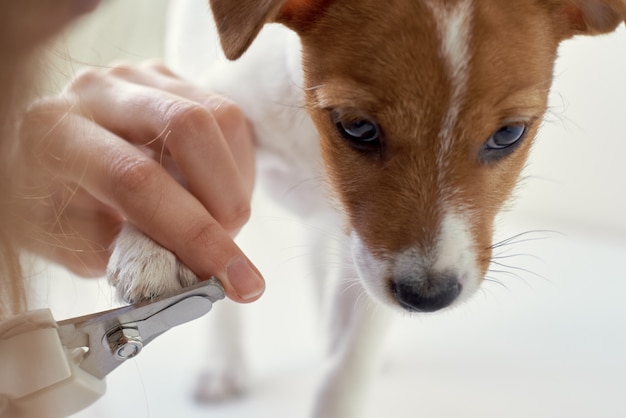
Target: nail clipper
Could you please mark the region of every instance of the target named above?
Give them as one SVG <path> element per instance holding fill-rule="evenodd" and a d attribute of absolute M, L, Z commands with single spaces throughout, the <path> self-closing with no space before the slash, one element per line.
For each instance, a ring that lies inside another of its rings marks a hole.
<path fill-rule="evenodd" d="M 104 378 L 126 360 L 137 356 L 147 344 L 171 328 L 198 318 L 209 312 L 215 302 L 224 298 L 224 290 L 215 277 L 186 288 L 175 294 L 115 309 L 56 322 L 48 309 L 26 312 L 0 324 L 0 418 L 59 418 L 68 416 L 88 406 L 103 395 L 106 388 Z"/>

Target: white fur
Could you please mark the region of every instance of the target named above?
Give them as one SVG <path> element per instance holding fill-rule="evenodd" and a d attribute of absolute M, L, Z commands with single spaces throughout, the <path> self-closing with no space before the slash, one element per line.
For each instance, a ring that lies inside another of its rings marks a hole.
<path fill-rule="evenodd" d="M 472 212 L 466 210 L 461 213 L 449 212 L 444 216 L 434 253 L 435 254 L 433 266 L 433 270 L 439 272 L 454 272 L 458 278 L 463 287 L 462 292 L 455 301 L 452 306 L 457 305 L 465 300 L 476 291 L 479 285 L 481 280 L 480 270 L 476 260 L 478 259 L 476 244 L 470 229 L 469 217 L 472 217 Z"/>
<path fill-rule="evenodd" d="M 451 100 L 448 107 L 448 111 L 442 123 L 440 138 L 442 146 L 438 158 L 441 169 L 445 168 L 445 164 L 449 159 L 446 154 L 452 149 L 453 138 L 452 134 L 458 120 L 458 116 L 465 96 L 469 75 L 469 64 L 471 57 L 471 51 L 470 47 L 473 9 L 472 0 L 461 0 L 453 4 L 429 1 L 426 3 L 432 11 L 438 31 L 438 35 L 441 43 L 440 48 L 440 53 L 445 62 L 448 75 L 450 80 Z"/>
<path fill-rule="evenodd" d="M 169 251 L 158 245 L 130 224 L 125 224 L 116 240 L 107 269 L 107 276 L 112 284 L 116 286 L 118 294 L 124 301 L 139 301 L 147 298 L 174 293 L 183 288 L 194 284 L 197 280 L 196 276 Z"/>

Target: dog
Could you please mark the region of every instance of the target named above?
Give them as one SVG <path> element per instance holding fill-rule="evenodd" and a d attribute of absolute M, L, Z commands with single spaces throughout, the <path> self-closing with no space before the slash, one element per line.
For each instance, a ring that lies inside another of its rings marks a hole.
<path fill-rule="evenodd" d="M 333 328 L 330 343 L 332 360 L 316 400 L 313 417 L 360 417 L 369 383 L 377 369 L 378 352 L 390 317 L 387 309 L 372 309 L 356 300 L 362 289 L 380 305 L 404 312 L 425 313 L 451 308 L 468 299 L 480 285 L 490 263 L 494 220 L 513 192 L 547 108 L 547 100 L 559 43 L 576 35 L 611 33 L 626 18 L 626 0 L 213 0 L 209 2 L 221 46 L 228 61 L 198 62 L 195 48 L 211 48 L 212 39 L 200 41 L 193 29 L 208 22 L 205 0 L 174 6 L 169 64 L 237 102 L 254 127 L 259 151 L 260 176 L 272 196 L 298 214 L 325 220 L 330 228 L 342 224 L 345 238 L 344 257 L 332 300 Z M 129 225 L 120 232 L 109 265 L 109 278 L 125 298 L 136 300 L 184 287 L 197 279 L 170 253 Z M 243 383 L 243 371 L 227 378 L 222 375 L 222 393 L 235 392 Z M 307 180 L 324 177 L 326 189 Z M 361 287 L 350 286 L 349 279 L 357 275 Z M 236 369 L 236 358 L 224 361 Z M 234 346 L 236 338 L 228 338 L 226 344 Z"/>

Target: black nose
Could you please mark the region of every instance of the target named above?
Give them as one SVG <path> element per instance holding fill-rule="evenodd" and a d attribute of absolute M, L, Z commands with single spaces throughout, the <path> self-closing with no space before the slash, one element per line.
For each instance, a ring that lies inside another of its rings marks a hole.
<path fill-rule="evenodd" d="M 390 282 L 390 289 L 392 294 L 401 306 L 408 311 L 417 312 L 433 312 L 444 308 L 448 306 L 458 297 L 462 290 L 462 286 L 454 275 L 429 274 L 427 277 L 418 279 L 407 277 L 399 278 Z"/>

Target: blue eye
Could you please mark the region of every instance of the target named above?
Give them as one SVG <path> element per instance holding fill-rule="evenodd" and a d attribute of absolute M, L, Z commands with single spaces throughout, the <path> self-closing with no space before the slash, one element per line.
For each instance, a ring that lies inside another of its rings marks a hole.
<path fill-rule="evenodd" d="M 503 126 L 491 135 L 485 145 L 487 149 L 494 150 L 504 149 L 510 147 L 520 141 L 525 136 L 527 129 L 526 124 L 517 124 L 513 125 Z"/>
<path fill-rule="evenodd" d="M 377 148 L 381 146 L 381 136 L 380 129 L 377 123 L 371 120 L 363 118 L 345 118 L 338 112 L 332 112 L 332 119 L 339 134 L 353 146 L 358 149 L 363 150 L 373 148 Z"/>
<path fill-rule="evenodd" d="M 357 121 L 346 123 L 338 121 L 337 126 L 343 136 L 350 140 L 362 142 L 371 142 L 377 140 L 378 136 L 378 130 L 375 124 L 369 121 L 363 120 L 357 120 Z"/>

